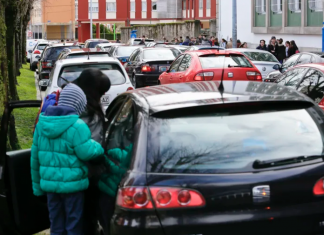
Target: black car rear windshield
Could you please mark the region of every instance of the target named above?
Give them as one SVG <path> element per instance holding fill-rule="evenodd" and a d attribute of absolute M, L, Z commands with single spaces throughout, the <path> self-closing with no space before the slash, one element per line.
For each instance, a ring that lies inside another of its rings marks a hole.
<path fill-rule="evenodd" d="M 125 83 L 126 79 L 123 72 L 122 71 L 121 67 L 117 64 L 83 64 L 79 65 L 75 65 L 63 67 L 60 72 L 59 78 L 58 81 L 58 86 L 61 87 L 65 84 L 67 83 L 66 80 L 70 82 L 72 82 L 78 78 L 84 69 L 95 68 L 100 70 L 109 77 L 110 81 L 111 81 L 111 85 L 120 85 Z"/>
<path fill-rule="evenodd" d="M 161 118 L 151 117 L 149 126 L 147 172 L 166 173 L 188 173 L 199 174 L 245 172 L 250 172 L 254 171 L 251 166 L 255 160 L 271 160 L 296 156 L 319 155 L 323 154 L 323 126 L 318 110 L 312 108 L 284 111 L 277 111 L 261 110 L 255 113 L 239 114 L 235 112 L 224 112 L 169 118 Z"/>
<path fill-rule="evenodd" d="M 240 55 L 229 55 L 231 56 L 219 55 L 212 54 L 210 55 L 204 55 L 199 57 L 200 62 L 203 69 L 220 68 L 231 66 L 235 66 L 252 68 L 253 67 L 251 63 L 244 56 Z"/>
<path fill-rule="evenodd" d="M 63 46 L 61 47 L 53 47 L 49 48 L 45 51 L 44 60 L 57 60 L 60 54 L 65 48 L 72 49 L 81 49 L 77 46 Z"/>
<path fill-rule="evenodd" d="M 161 49 L 151 49 L 149 50 L 145 50 L 143 54 L 144 60 L 172 60 L 172 61 L 181 53 L 175 49 L 165 49 L 167 50 Z"/>

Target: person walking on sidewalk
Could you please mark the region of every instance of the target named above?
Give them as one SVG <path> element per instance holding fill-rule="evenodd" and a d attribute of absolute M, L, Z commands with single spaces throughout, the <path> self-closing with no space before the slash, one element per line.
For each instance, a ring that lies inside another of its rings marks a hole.
<path fill-rule="evenodd" d="M 265 43 L 265 40 L 261 39 L 263 40 L 260 40 L 260 44 L 259 45 L 256 49 L 260 50 L 267 51 L 267 47 Z"/>
<path fill-rule="evenodd" d="M 290 42 L 288 41 L 286 41 L 285 45 L 286 49 L 285 47 L 286 54 L 286 58 L 290 57 L 289 56 L 288 52 L 290 47 Z"/>
<path fill-rule="evenodd" d="M 286 48 L 284 44 L 283 43 L 283 39 L 280 38 L 279 41 L 277 53 L 277 58 L 281 64 L 282 62 L 283 64 L 283 62 L 286 57 Z"/>
<path fill-rule="evenodd" d="M 226 47 L 226 49 L 231 49 L 233 46 L 232 38 L 231 37 L 229 42 L 227 42 Z"/>
<path fill-rule="evenodd" d="M 276 42 L 276 37 L 273 36 L 271 39 L 270 44 L 268 46 L 268 51 L 271 53 L 277 58 L 278 48 L 278 46 Z"/>
<path fill-rule="evenodd" d="M 103 155 L 104 151 L 100 144 L 91 139 L 91 133 L 86 123 L 79 118 L 80 114 L 85 110 L 87 104 L 87 100 L 85 95 L 81 88 L 74 84 L 69 84 L 62 90 L 57 106 L 49 106 L 44 113 L 40 114 L 39 121 L 35 129 L 31 153 L 31 173 L 33 193 L 37 196 L 47 195 L 47 203 L 51 225 L 51 234 L 83 235 L 84 193 L 89 185 L 87 161 L 96 159 Z"/>
<path fill-rule="evenodd" d="M 299 53 L 299 49 L 296 44 L 294 40 L 293 39 L 290 43 L 290 46 L 288 50 L 288 55 L 289 57 L 297 53 Z"/>

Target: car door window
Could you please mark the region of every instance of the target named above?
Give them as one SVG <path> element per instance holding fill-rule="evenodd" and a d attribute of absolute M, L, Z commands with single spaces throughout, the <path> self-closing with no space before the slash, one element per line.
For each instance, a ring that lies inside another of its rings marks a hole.
<path fill-rule="evenodd" d="M 286 70 L 291 67 L 295 65 L 296 62 L 299 57 L 299 55 L 297 54 L 292 56 L 282 65 L 282 69 L 285 70 Z"/>
<path fill-rule="evenodd" d="M 108 132 L 107 149 L 109 150 L 114 149 L 129 150 L 130 146 L 132 150 L 132 148 L 134 137 L 133 139 L 134 131 L 135 118 L 134 111 L 134 105 L 132 100 L 128 99 L 122 106 L 121 111 L 117 113 L 117 114 L 113 119 L 108 128 Z"/>
<path fill-rule="evenodd" d="M 141 56 L 141 52 L 140 50 L 136 56 L 135 61 L 140 61 Z"/>
<path fill-rule="evenodd" d="M 312 61 L 312 56 L 308 54 L 302 54 L 298 60 L 297 64 L 304 64 L 311 63 Z"/>
<path fill-rule="evenodd" d="M 303 77 L 304 74 L 307 69 L 305 68 L 296 68 L 298 69 L 293 69 L 289 71 L 286 72 L 284 76 L 280 78 L 276 81 L 279 85 L 288 86 L 296 87 Z"/>
<path fill-rule="evenodd" d="M 298 88 L 298 90 L 311 98 L 317 103 L 319 103 L 322 99 L 324 95 L 324 78 L 323 74 L 319 71 L 314 69 L 310 69 L 306 74 L 303 80 L 300 84 Z"/>
<path fill-rule="evenodd" d="M 177 72 L 178 70 L 178 68 L 181 62 L 185 55 L 181 55 L 180 57 L 173 62 L 169 70 L 171 72 Z"/>
<path fill-rule="evenodd" d="M 131 55 L 129 59 L 129 61 L 134 61 L 139 52 L 139 49 L 138 49 L 134 51 Z"/>
<path fill-rule="evenodd" d="M 186 55 L 182 60 L 179 66 L 178 71 L 183 72 L 181 71 L 185 71 L 190 67 L 191 61 L 191 57 L 190 55 Z"/>

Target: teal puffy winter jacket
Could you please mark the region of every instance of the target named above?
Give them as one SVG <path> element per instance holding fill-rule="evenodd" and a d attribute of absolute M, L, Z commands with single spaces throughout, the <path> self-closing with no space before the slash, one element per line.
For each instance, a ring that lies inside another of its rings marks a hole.
<path fill-rule="evenodd" d="M 88 174 L 88 169 L 85 162 L 93 159 L 101 155 L 103 155 L 104 151 L 100 144 L 91 139 L 91 134 L 87 125 L 77 115 L 61 116 L 45 116 L 41 114 L 34 135 L 31 153 L 31 171 L 33 191 L 36 196 L 40 196 L 47 192 L 52 193 L 73 193 L 82 191 L 87 189 L 89 185 Z"/>

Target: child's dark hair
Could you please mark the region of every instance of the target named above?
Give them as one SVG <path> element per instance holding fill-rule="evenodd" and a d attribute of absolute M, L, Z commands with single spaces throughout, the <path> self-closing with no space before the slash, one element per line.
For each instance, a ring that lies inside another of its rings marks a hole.
<path fill-rule="evenodd" d="M 104 114 L 101 105 L 101 97 L 110 89 L 111 85 L 110 79 L 98 69 L 85 69 L 81 74 L 78 79 L 76 79 L 73 83 L 79 86 L 84 92 L 87 98 L 87 107 L 88 115 L 92 121 L 94 115 L 98 115 L 101 120 L 104 121 Z"/>

